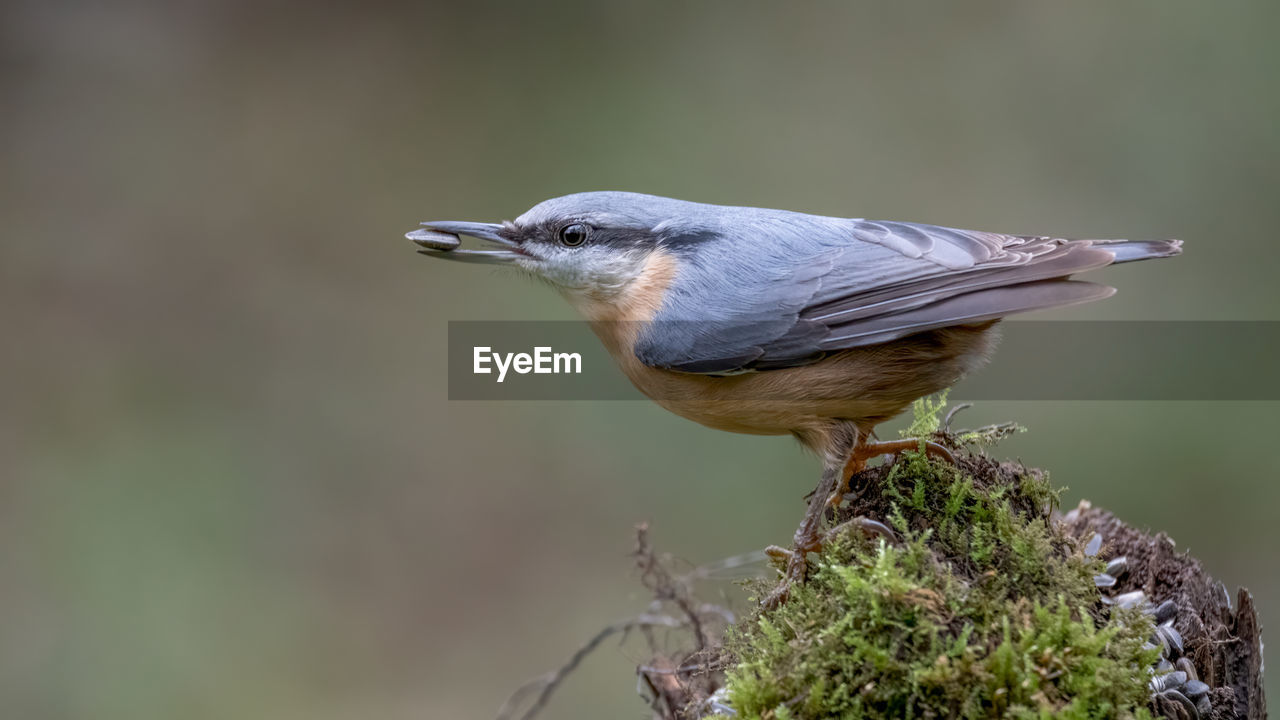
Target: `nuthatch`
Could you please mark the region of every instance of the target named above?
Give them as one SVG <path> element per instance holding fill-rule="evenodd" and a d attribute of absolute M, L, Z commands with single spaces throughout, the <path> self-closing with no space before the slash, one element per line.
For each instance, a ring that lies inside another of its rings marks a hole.
<path fill-rule="evenodd" d="M 759 208 L 718 206 L 625 192 L 588 192 L 547 200 L 509 223 L 429 222 L 409 235 L 430 256 L 461 261 L 513 265 L 552 284 L 579 310 L 635 386 L 670 411 L 710 427 L 744 433 L 794 436 L 823 459 L 822 481 L 796 534 L 789 575 L 803 577 L 805 553 L 817 546 L 823 508 L 847 491 L 849 478 L 875 456 L 918 446 L 916 441 L 872 442 L 873 426 L 902 412 L 916 399 L 946 388 L 986 361 L 996 342 L 994 326 L 1005 315 L 1096 300 L 1112 295 L 1113 288 L 1068 277 L 1111 264 L 1180 254 L 1180 241 L 1073 240 L 960 230 L 923 224 L 838 218 Z M 492 250 L 458 249 L 457 234 L 494 242 Z M 946 449 L 933 444 L 926 449 L 948 458 Z"/>

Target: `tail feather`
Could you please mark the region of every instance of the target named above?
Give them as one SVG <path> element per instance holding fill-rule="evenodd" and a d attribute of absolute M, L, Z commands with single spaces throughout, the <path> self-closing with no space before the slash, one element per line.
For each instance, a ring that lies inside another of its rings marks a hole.
<path fill-rule="evenodd" d="M 1125 240 L 1091 240 L 1093 245 L 1111 252 L 1115 257 L 1114 264 L 1141 260 L 1176 256 L 1181 253 L 1182 240 L 1172 240 L 1133 241 Z"/>

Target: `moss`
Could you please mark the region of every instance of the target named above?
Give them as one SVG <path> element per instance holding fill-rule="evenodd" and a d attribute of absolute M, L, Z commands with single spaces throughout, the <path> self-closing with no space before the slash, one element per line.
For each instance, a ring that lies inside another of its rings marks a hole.
<path fill-rule="evenodd" d="M 950 389 L 940 392 L 936 401 L 929 396 L 919 398 L 913 402 L 913 419 L 911 423 L 905 430 L 900 432 L 903 437 L 927 437 L 938 431 L 942 421 L 942 411 L 946 405 L 946 400 Z"/>
<path fill-rule="evenodd" d="M 905 453 L 892 467 L 876 469 L 857 503 L 834 521 L 860 514 L 886 521 L 899 535 L 897 542 L 852 531 L 832 540 L 812 564 L 808 581 L 792 589 L 790 599 L 774 611 L 758 611 L 730 631 L 724 646 L 727 700 L 741 718 L 826 718 L 979 717 L 1148 718 L 1148 669 L 1158 652 L 1143 643 L 1153 631 L 1151 618 L 1136 611 L 1102 610 L 1093 580 L 1102 563 L 1086 557 L 1049 518 L 1059 496 L 1044 476 L 975 456 L 963 456 L 959 468 L 930 461 L 921 453 Z M 917 415 L 916 429 L 933 433 L 940 407 L 924 403 Z"/>

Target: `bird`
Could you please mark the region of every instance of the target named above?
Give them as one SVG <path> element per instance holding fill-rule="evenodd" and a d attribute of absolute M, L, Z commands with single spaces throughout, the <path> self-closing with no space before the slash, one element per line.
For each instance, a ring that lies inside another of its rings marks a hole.
<path fill-rule="evenodd" d="M 1114 294 L 1113 287 L 1072 278 L 1112 264 L 1180 255 L 1181 241 L 1080 239 L 973 231 L 920 223 L 835 217 L 764 208 L 723 206 L 630 192 L 582 192 L 546 200 L 507 222 L 434 221 L 406 234 L 424 255 L 454 261 L 512 266 L 552 285 L 584 318 L 626 376 L 644 394 L 671 412 L 712 428 L 740 433 L 793 436 L 822 460 L 822 475 L 793 538 L 786 575 L 793 581 L 805 578 L 807 553 L 821 548 L 824 509 L 842 501 L 851 477 L 877 456 L 921 447 L 918 440 L 876 441 L 873 428 L 905 410 L 917 399 L 944 390 L 988 361 L 998 341 L 997 322 L 1008 315 L 1099 300 Z M 955 463 L 947 448 L 926 442 L 925 452 Z M 489 242 L 488 249 L 462 249 L 460 235 Z"/>

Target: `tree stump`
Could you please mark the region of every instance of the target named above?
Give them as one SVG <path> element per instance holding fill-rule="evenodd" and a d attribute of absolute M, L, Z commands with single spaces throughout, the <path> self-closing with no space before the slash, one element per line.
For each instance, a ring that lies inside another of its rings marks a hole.
<path fill-rule="evenodd" d="M 1262 677 L 1262 649 L 1259 624 L 1251 594 L 1244 588 L 1238 588 L 1234 605 L 1225 585 L 1214 580 L 1189 553 L 1178 553 L 1172 539 L 1163 532 L 1151 536 L 1130 527 L 1110 513 L 1083 500 L 1078 507 L 1066 514 L 1060 521 L 1068 533 L 1078 538 L 1087 538 L 1096 533 L 1104 537 L 1104 557 L 1125 556 L 1128 560 L 1128 574 L 1118 582 L 1117 592 L 1143 591 L 1148 597 L 1173 600 L 1179 609 L 1173 625 L 1183 640 L 1186 656 L 1192 659 L 1200 679 L 1212 688 L 1212 720 L 1242 719 L 1259 720 L 1266 717 Z"/>
<path fill-rule="evenodd" d="M 1227 589 L 1162 533 L 1148 536 L 1086 502 L 1062 516 L 1056 509 L 1056 496 L 1039 471 L 958 451 L 958 467 L 942 466 L 912 452 L 860 473 L 848 504 L 828 511 L 832 527 L 862 517 L 892 528 L 892 542 L 865 532 L 855 548 L 811 558 L 809 579 L 778 612 L 752 606 L 727 636 L 704 638 L 702 649 L 660 653 L 638 672 L 655 717 L 667 720 L 714 718 L 919 717 L 1033 717 L 1045 713 L 1070 717 L 1265 718 L 1260 629 L 1250 593 L 1240 588 L 1233 604 Z M 873 623 L 857 600 L 832 600 L 814 594 L 843 592 L 831 573 L 843 573 L 886 616 Z M 994 617 L 954 598 L 990 593 Z M 869 646 L 844 657 L 830 636 L 843 631 L 845 644 Z M 1010 659 L 1006 678 L 993 671 L 1011 647 L 1026 656 Z M 1034 546 L 1048 571 L 1040 578 L 1025 554 Z M 884 676 L 868 675 L 860 657 L 884 663 Z M 787 605 L 818 602 L 827 619 Z M 962 443 L 954 434 L 934 433 L 931 437 L 960 450 Z M 774 587 L 763 581 L 752 589 L 758 601 Z M 1106 675 L 1122 678 L 1125 689 L 1108 688 Z M 988 591 L 985 584 L 1006 584 L 999 592 Z M 1018 643 L 1019 633 L 1042 644 Z M 1003 531 L 1003 547 L 991 541 Z"/>

